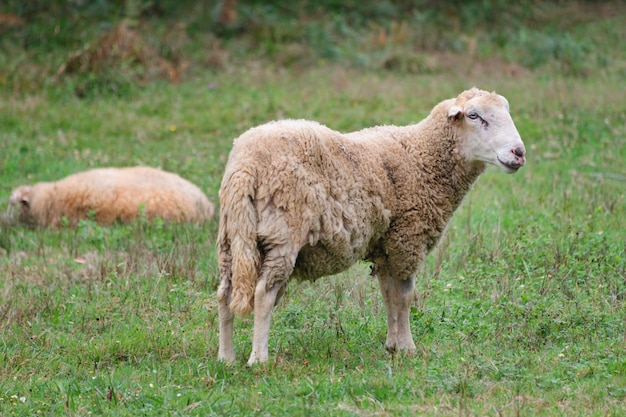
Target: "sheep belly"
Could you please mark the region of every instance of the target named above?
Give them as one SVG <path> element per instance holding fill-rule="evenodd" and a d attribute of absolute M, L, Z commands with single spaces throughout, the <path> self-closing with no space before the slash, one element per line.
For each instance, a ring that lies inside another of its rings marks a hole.
<path fill-rule="evenodd" d="M 338 254 L 320 241 L 317 245 L 313 246 L 306 244 L 300 251 L 297 258 L 293 276 L 302 280 L 315 280 L 320 277 L 333 275 L 341 272 L 347 269 L 362 257 L 358 253 L 353 252 L 352 256 L 337 256 Z"/>
<path fill-rule="evenodd" d="M 325 236 L 323 232 L 320 239 L 312 243 L 305 244 L 300 250 L 297 257 L 293 276 L 299 279 L 314 280 L 323 276 L 333 275 L 346 270 L 359 260 L 367 259 L 373 248 L 378 245 L 389 225 L 389 219 L 388 212 L 376 204 L 372 204 L 366 218 L 371 219 L 371 222 L 364 222 L 362 218 L 355 222 L 343 216 L 342 227 L 330 236 Z"/>

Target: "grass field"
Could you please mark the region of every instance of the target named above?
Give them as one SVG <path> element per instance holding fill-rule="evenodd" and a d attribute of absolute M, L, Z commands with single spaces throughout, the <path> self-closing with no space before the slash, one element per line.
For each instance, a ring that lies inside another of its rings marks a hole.
<path fill-rule="evenodd" d="M 386 322 L 382 299 L 365 263 L 344 273 L 312 283 L 292 282 L 273 319 L 269 363 L 249 369 L 245 365 L 251 342 L 252 318 L 235 321 L 236 364 L 217 363 L 217 265 L 215 253 L 216 222 L 201 226 L 139 223 L 105 228 L 85 220 L 76 229 L 42 230 L 3 226 L 0 241 L 0 415 L 208 416 L 213 415 L 359 416 L 459 415 L 466 416 L 620 416 L 626 413 L 626 86 L 625 18 L 619 17 L 575 26 L 566 36 L 573 46 L 579 38 L 602 50 L 582 50 L 585 65 L 574 72 L 562 70 L 561 61 L 515 72 L 505 61 L 459 58 L 459 68 L 417 74 L 328 63 L 284 69 L 258 60 L 227 71 L 199 71 L 178 85 L 159 80 L 121 93 L 79 97 L 72 82 L 47 85 L 27 92 L 4 83 L 0 104 L 0 211 L 5 209 L 11 189 L 21 184 L 52 180 L 92 167 L 144 164 L 174 171 L 198 184 L 216 204 L 221 175 L 233 138 L 254 125 L 277 118 L 311 118 L 343 132 L 379 124 L 406 124 L 420 121 L 436 103 L 474 85 L 506 95 L 528 152 L 528 164 L 517 175 L 506 175 L 490 167 L 457 212 L 446 234 L 419 273 L 411 319 L 417 354 L 392 356 L 385 351 Z M 504 47 L 501 56 L 516 52 Z"/>

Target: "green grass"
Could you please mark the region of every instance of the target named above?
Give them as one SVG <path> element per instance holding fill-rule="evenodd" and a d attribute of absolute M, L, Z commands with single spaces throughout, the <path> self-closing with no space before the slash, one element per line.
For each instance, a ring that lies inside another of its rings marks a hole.
<path fill-rule="evenodd" d="M 626 410 L 626 104 L 624 100 L 624 26 L 599 22 L 577 26 L 561 40 L 575 57 L 577 38 L 607 46 L 589 53 L 604 63 L 564 72 L 552 56 L 545 65 L 513 76 L 498 66 L 463 74 L 450 70 L 419 75 L 404 71 L 388 72 L 326 63 L 288 70 L 255 60 L 228 71 L 198 72 L 181 84 L 154 82 L 116 94 L 97 88 L 82 100 L 75 95 L 76 80 L 39 83 L 35 90 L 5 87 L 0 103 L 0 208 L 4 210 L 11 190 L 21 184 L 55 179 L 96 166 L 145 164 L 175 171 L 202 187 L 214 203 L 232 140 L 246 129 L 269 120 L 289 117 L 314 119 L 344 132 L 378 124 L 406 124 L 421 120 L 434 104 L 474 85 L 506 95 L 528 152 L 528 165 L 514 176 L 490 168 L 455 215 L 442 242 L 420 270 L 411 317 L 417 354 L 390 356 L 384 349 L 386 322 L 382 298 L 366 264 L 358 264 L 345 273 L 310 283 L 292 282 L 282 303 L 275 309 L 270 340 L 270 363 L 249 369 L 245 365 L 251 343 L 252 317 L 235 321 L 236 364 L 217 363 L 216 223 L 200 226 L 139 223 L 106 228 L 84 220 L 77 229 L 41 230 L 3 227 L 0 246 L 0 416 L 15 415 L 181 415 L 400 416 L 417 415 L 549 416 L 560 415 L 621 416 Z M 496 52 L 506 56 L 516 45 L 512 41 Z M 530 45 L 541 37 L 522 39 Z"/>

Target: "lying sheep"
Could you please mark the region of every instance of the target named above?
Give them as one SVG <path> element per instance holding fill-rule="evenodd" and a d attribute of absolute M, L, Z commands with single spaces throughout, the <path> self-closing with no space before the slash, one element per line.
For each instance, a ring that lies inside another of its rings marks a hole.
<path fill-rule="evenodd" d="M 161 218 L 166 221 L 179 222 L 199 222 L 211 218 L 214 213 L 214 207 L 203 192 L 195 185 L 175 174 L 148 167 L 128 167 L 126 168 L 99 168 L 71 175 L 57 182 L 43 182 L 19 187 L 12 192 L 9 202 L 9 211 L 17 210 L 14 216 L 20 223 L 32 226 L 43 226 L 57 227 L 65 223 L 76 225 L 79 220 L 87 218 L 92 213 L 95 221 L 104 225 L 109 225 L 115 222 L 129 223 L 144 213 L 147 219 Z"/>
<path fill-rule="evenodd" d="M 525 162 L 525 148 L 509 113 L 509 104 L 503 96 L 473 88 L 435 106 L 428 117 L 417 124 L 404 127 L 380 126 L 343 134 L 311 121 L 291 120 L 272 122 L 252 129 L 236 139 L 227 164 L 220 191 L 220 215 L 218 251 L 221 282 L 218 293 L 220 331 L 218 359 L 234 362 L 233 335 L 234 314 L 242 316 L 254 310 L 254 329 L 252 351 L 247 365 L 268 361 L 268 341 L 272 309 L 292 276 L 311 280 L 341 272 L 360 259 L 372 262 L 372 274 L 378 278 L 387 312 L 388 331 L 385 345 L 388 351 L 415 351 L 409 325 L 409 313 L 417 268 L 440 238 L 453 213 L 488 163 L 514 174 Z"/>

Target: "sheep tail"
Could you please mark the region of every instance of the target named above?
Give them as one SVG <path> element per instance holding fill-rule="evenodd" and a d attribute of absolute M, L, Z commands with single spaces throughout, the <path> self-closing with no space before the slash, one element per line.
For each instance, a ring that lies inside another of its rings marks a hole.
<path fill-rule="evenodd" d="M 257 213 L 253 203 L 254 195 L 254 177 L 246 173 L 239 172 L 230 177 L 226 186 L 222 185 L 222 190 L 220 197 L 220 223 L 219 228 L 220 258 L 227 259 L 226 266 L 221 268 L 223 273 L 230 277 L 232 291 L 229 308 L 240 317 L 248 315 L 254 308 L 254 295 L 261 261 L 261 257 L 257 244 Z"/>

